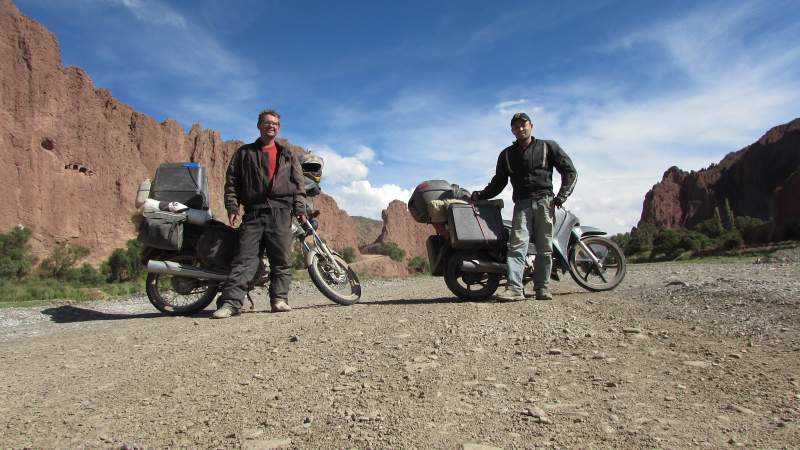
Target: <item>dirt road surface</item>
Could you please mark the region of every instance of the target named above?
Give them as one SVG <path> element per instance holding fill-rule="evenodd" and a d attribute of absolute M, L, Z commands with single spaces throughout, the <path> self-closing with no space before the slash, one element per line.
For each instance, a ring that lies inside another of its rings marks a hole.
<path fill-rule="evenodd" d="M 291 313 L 275 314 L 259 311 L 226 320 L 209 320 L 210 311 L 188 318 L 163 317 L 142 297 L 94 303 L 57 304 L 45 307 L 0 310 L 0 448 L 71 448 L 468 448 L 799 448 L 800 442 L 800 266 L 796 262 L 760 264 L 731 263 L 634 265 L 617 291 L 590 294 L 568 280 L 554 285 L 555 300 L 503 303 L 455 301 L 441 278 L 423 277 L 365 282 L 362 304 L 341 308 L 322 297 L 310 283 L 294 283 Z M 267 307 L 261 296 L 256 309 Z"/>

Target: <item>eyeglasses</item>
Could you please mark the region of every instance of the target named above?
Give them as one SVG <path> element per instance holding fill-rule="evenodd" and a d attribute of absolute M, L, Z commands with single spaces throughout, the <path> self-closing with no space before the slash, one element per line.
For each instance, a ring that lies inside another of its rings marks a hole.
<path fill-rule="evenodd" d="M 276 128 L 280 127 L 280 123 L 278 122 L 265 121 L 261 123 L 263 124 L 261 125 L 268 126 L 272 126 Z"/>

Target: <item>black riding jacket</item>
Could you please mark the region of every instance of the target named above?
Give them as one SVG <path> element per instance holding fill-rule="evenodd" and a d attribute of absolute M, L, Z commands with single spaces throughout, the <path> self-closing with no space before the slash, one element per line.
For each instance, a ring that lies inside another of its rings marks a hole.
<path fill-rule="evenodd" d="M 238 212 L 240 204 L 244 206 L 245 212 L 257 208 L 291 208 L 295 214 L 305 211 L 305 194 L 303 173 L 298 159 L 288 148 L 276 141 L 277 152 L 276 167 L 272 182 L 268 182 L 268 159 L 261 149 L 263 144 L 259 137 L 255 142 L 243 145 L 234 153 L 227 170 L 224 191 L 225 208 L 230 213 Z"/>
<path fill-rule="evenodd" d="M 572 192 L 577 180 L 577 172 L 570 158 L 554 140 L 543 140 L 533 138 L 530 145 L 524 149 L 516 142 L 502 151 L 497 159 L 496 173 L 485 189 L 479 193 L 479 199 L 489 199 L 499 194 L 506 186 L 510 177 L 513 190 L 512 198 L 514 202 L 526 199 L 537 199 L 547 196 L 553 196 L 552 174 L 554 166 L 561 176 L 562 181 L 558 196 L 563 202 Z"/>

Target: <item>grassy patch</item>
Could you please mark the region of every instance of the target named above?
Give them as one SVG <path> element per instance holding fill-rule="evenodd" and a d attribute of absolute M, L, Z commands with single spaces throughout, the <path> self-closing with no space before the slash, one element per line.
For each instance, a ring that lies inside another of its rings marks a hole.
<path fill-rule="evenodd" d="M 33 306 L 59 300 L 85 301 L 90 300 L 101 300 L 143 292 L 144 288 L 144 282 L 139 280 L 122 283 L 102 283 L 98 285 L 88 285 L 51 279 L 29 278 L 31 279 L 0 281 L 0 308 L 9 307 Z"/>

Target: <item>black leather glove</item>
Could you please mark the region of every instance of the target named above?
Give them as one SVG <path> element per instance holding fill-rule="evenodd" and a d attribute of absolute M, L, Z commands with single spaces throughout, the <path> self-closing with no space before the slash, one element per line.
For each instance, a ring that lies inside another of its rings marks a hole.
<path fill-rule="evenodd" d="M 565 201 L 565 199 L 561 197 L 558 196 L 553 199 L 552 203 L 555 208 L 561 208 L 563 205 Z"/>
<path fill-rule="evenodd" d="M 473 191 L 470 198 L 473 202 L 480 200 L 480 197 L 482 193 L 481 191 Z"/>

